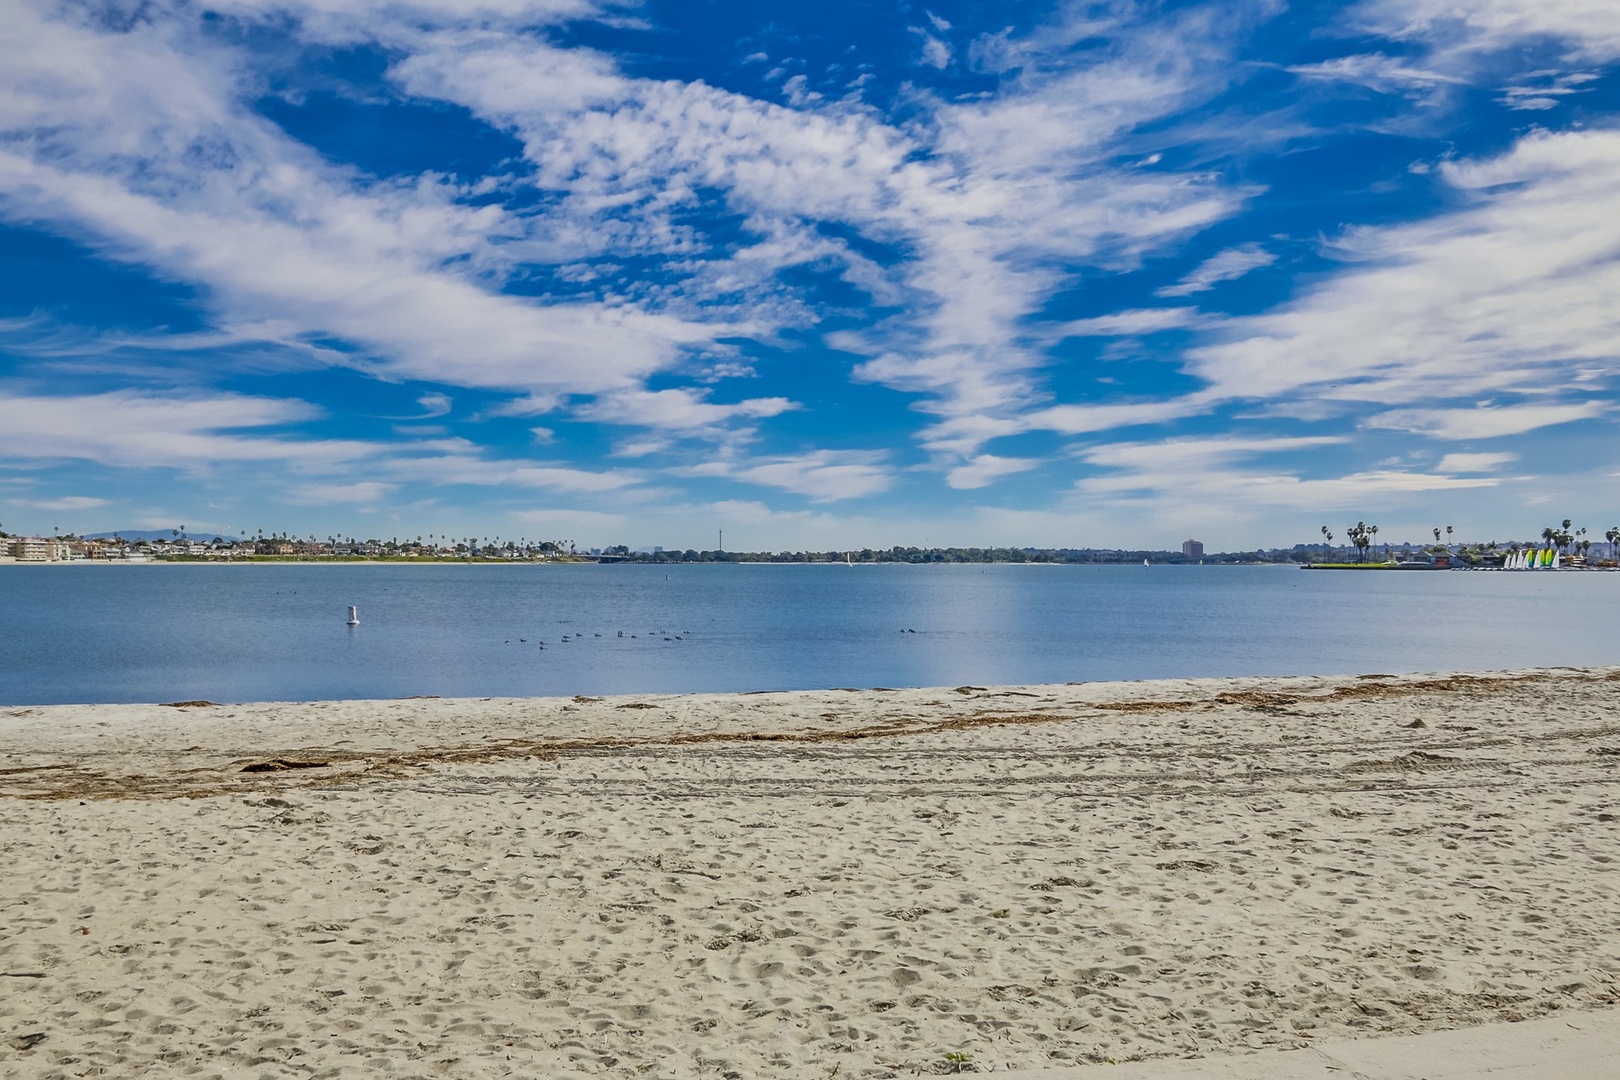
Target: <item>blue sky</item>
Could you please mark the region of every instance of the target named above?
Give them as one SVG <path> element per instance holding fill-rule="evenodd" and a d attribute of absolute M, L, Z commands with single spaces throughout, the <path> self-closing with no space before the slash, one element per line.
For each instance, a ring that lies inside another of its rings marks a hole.
<path fill-rule="evenodd" d="M 1359 0 L 1347 3 L 599 3 L 594 0 L 0 0 L 7 44 L 0 80 L 0 525 L 10 531 L 160 528 L 397 536 L 449 533 L 685 547 L 828 549 L 888 544 L 1173 547 L 1191 535 L 1220 550 L 1291 544 L 1364 519 L 1399 541 L 1447 524 L 1476 539 L 1529 537 L 1566 515 L 1600 533 L 1620 518 L 1614 408 L 1620 333 L 1620 5 L 1577 0 Z"/>

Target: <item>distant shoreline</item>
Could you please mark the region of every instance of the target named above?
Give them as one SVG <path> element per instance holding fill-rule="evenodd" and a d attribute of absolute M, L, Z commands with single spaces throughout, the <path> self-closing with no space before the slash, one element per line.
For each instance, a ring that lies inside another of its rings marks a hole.
<path fill-rule="evenodd" d="M 660 568 L 746 566 L 871 568 L 876 567 L 922 568 L 952 566 L 1052 568 L 1139 567 L 1137 563 L 1125 560 L 1084 562 L 1076 561 L 976 561 L 913 562 L 892 560 L 848 564 L 840 561 L 784 560 L 730 560 L 653 562 L 645 560 L 613 560 L 609 563 L 592 556 L 548 560 L 384 557 L 380 558 L 358 557 L 312 558 L 292 556 L 257 556 L 248 558 L 217 559 L 193 557 L 167 558 L 54 560 L 42 561 L 0 557 L 0 567 L 137 566 L 188 566 L 297 565 L 307 566 L 404 565 L 429 566 L 546 566 L 629 565 Z M 1304 564 L 1266 561 L 1242 562 L 1228 561 L 1203 563 L 1169 562 L 1151 564 L 1154 569 L 1177 567 L 1234 568 L 1254 567 L 1299 568 Z"/>

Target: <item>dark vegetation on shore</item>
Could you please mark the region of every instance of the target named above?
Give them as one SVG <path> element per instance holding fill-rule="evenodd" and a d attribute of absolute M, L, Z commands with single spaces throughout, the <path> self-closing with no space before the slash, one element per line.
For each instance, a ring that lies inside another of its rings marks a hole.
<path fill-rule="evenodd" d="M 1140 563 L 1145 559 L 1153 563 L 1248 563 L 1265 562 L 1288 563 L 1297 561 L 1290 550 L 1280 550 L 1206 554 L 1200 558 L 1188 558 L 1181 551 L 1077 548 L 933 547 L 862 548 L 843 551 L 746 552 L 720 551 L 632 551 L 623 545 L 605 549 L 601 555 L 619 561 L 660 564 L 748 562 L 759 563 L 847 563 L 860 564 L 901 563 L 910 564 L 955 563 L 1077 564 Z"/>

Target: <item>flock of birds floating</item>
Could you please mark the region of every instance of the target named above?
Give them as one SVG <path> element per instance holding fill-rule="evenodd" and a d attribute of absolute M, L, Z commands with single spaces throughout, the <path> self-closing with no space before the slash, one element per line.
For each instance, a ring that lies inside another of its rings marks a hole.
<path fill-rule="evenodd" d="M 632 633 L 627 635 L 623 629 L 616 632 L 616 639 L 638 639 L 644 636 L 650 640 L 661 638 L 664 642 L 686 641 L 693 632 L 687 629 L 676 633 L 665 630 L 648 631 L 643 635 Z M 586 640 L 585 632 L 571 632 L 561 635 L 560 643 L 565 644 L 580 642 Z M 358 626 L 358 620 L 355 607 L 349 607 L 349 626 Z M 546 649 L 548 642 L 538 639 L 534 643 L 540 650 Z M 915 629 L 908 628 L 898 631 L 903 634 L 917 634 Z M 530 644 L 529 639 L 521 637 L 515 640 L 519 644 Z M 592 632 L 591 637 L 599 639 L 605 636 L 599 632 Z M 512 639 L 505 639 L 502 645 L 510 645 L 514 643 Z"/>
<path fill-rule="evenodd" d="M 625 631 L 619 630 L 615 636 L 619 639 L 638 639 L 643 636 L 652 639 L 661 638 L 664 642 L 685 641 L 692 633 L 689 629 L 675 634 L 664 630 L 649 631 L 644 636 L 633 633 L 627 635 Z M 564 644 L 585 641 L 587 635 L 583 632 L 572 632 L 561 636 L 560 643 Z M 537 639 L 534 643 L 540 649 L 546 649 L 548 642 Z M 529 639 L 520 637 L 515 643 L 522 644 L 530 644 Z M 592 633 L 592 638 L 603 638 L 603 633 Z M 502 644 L 509 645 L 514 643 L 511 639 L 507 639 Z"/>

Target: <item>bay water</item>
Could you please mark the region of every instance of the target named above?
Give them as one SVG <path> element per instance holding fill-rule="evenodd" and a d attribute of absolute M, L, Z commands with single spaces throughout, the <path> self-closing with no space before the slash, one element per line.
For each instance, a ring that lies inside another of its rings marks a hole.
<path fill-rule="evenodd" d="M 1306 572 L 1289 566 L 793 565 L 291 564 L 0 566 L 0 705 L 194 700 L 223 701 L 707 692 L 854 687 L 948 686 L 1212 676 L 1383 673 L 1606 664 L 1620 661 L 1620 573 Z M 359 607 L 360 626 L 344 625 L 350 604 Z"/>

